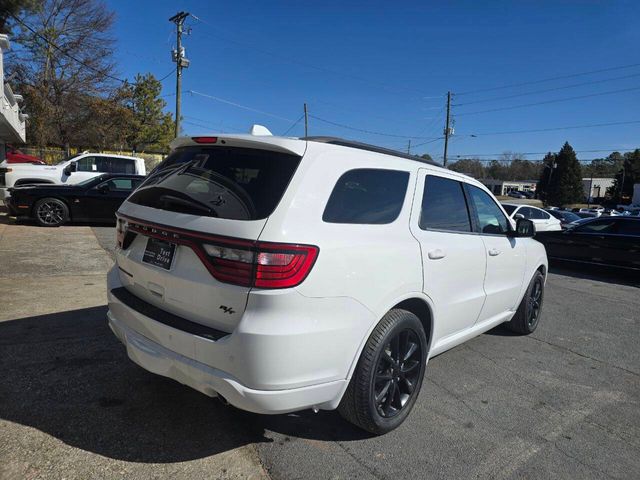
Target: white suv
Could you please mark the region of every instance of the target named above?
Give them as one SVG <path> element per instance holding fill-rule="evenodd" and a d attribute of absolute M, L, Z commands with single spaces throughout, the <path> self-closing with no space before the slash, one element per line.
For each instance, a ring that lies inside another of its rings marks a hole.
<path fill-rule="evenodd" d="M 148 371 L 169 377 L 211 396 L 220 396 L 238 408 L 269 415 L 305 409 L 338 409 L 346 419 L 378 435 L 396 427 L 407 417 L 419 393 L 427 360 L 504 322 L 515 332 L 529 334 L 539 323 L 547 265 L 544 247 L 532 238 L 534 231 L 531 221 L 520 218 L 515 226 L 488 190 L 476 180 L 404 154 L 330 137 L 292 138 L 227 134 L 218 136 L 182 138 L 173 141 L 173 152 L 123 204 L 118 213 L 116 265 L 108 275 L 109 325 L 126 347 L 129 357 Z"/>

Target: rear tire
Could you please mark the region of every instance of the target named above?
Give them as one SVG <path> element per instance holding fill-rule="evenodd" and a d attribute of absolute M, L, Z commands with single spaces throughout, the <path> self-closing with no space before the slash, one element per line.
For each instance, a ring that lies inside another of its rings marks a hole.
<path fill-rule="evenodd" d="M 61 200 L 54 198 L 44 198 L 37 201 L 33 209 L 33 215 L 38 225 L 45 227 L 58 227 L 69 221 L 69 210 L 67 205 Z"/>
<path fill-rule="evenodd" d="M 406 418 L 414 405 L 422 384 L 427 358 L 427 341 L 424 329 L 418 317 L 412 313 L 404 310 L 395 309 L 388 312 L 374 329 L 364 348 L 348 387 L 338 408 L 339 413 L 348 421 L 361 428 L 377 435 L 386 433 L 398 427 Z"/>
<path fill-rule="evenodd" d="M 507 328 L 516 333 L 523 335 L 527 335 L 533 333 L 539 324 L 544 297 L 544 276 L 540 271 L 536 271 L 515 314 L 510 321 L 506 323 Z"/>

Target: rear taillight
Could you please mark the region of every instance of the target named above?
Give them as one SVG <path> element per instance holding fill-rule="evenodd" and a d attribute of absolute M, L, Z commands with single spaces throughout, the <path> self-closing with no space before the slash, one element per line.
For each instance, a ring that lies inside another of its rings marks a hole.
<path fill-rule="evenodd" d="M 231 246 L 210 243 L 202 244 L 207 258 L 206 264 L 213 277 L 223 282 L 268 289 L 277 288 L 289 288 L 300 284 L 308 275 L 318 255 L 318 248 L 314 246 L 291 244 L 276 244 L 265 242 L 248 242 L 244 245 L 238 244 Z"/>
<path fill-rule="evenodd" d="M 253 241 L 207 234 L 171 227 L 152 224 L 132 218 L 119 218 L 117 227 L 118 245 L 126 249 L 130 243 L 129 237 L 138 234 L 154 237 L 190 248 L 195 252 L 212 276 L 221 282 L 250 287 L 273 289 L 294 287 L 303 282 L 311 270 L 319 253 L 319 248 L 311 245 L 290 244 Z"/>

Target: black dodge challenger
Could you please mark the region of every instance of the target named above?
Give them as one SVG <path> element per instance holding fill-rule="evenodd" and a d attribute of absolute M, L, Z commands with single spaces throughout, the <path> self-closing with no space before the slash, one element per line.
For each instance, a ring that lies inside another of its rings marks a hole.
<path fill-rule="evenodd" d="M 34 219 L 39 225 L 51 227 L 62 225 L 70 221 L 91 222 L 115 222 L 115 213 L 123 201 L 141 184 L 145 177 L 137 175 L 117 174 L 104 174 L 76 184 L 69 185 L 38 184 L 15 187 L 9 190 L 8 210 L 16 216 L 17 220 Z"/>
<path fill-rule="evenodd" d="M 640 271 L 640 218 L 621 216 L 604 216 L 577 222 L 569 226 L 566 230 L 554 232 L 539 232 L 534 238 L 545 245 L 549 259 L 602 265 L 628 270 L 635 270 Z"/>

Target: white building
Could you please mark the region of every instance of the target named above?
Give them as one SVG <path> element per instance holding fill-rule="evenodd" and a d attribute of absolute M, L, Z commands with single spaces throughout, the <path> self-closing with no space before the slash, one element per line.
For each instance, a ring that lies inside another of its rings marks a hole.
<path fill-rule="evenodd" d="M 500 196 L 504 196 L 513 191 L 536 192 L 537 181 L 533 180 L 509 181 L 493 179 L 480 179 L 479 181 L 483 184 L 496 195 Z"/>
<path fill-rule="evenodd" d="M 0 34 L 0 162 L 5 159 L 5 146 L 7 143 L 14 144 L 21 144 L 26 142 L 26 116 L 20 112 L 19 103 L 22 103 L 22 96 L 14 94 L 9 84 L 5 81 L 4 72 L 4 64 L 3 59 L 5 51 L 9 50 L 10 44 L 8 36 L 4 34 Z"/>
<path fill-rule="evenodd" d="M 590 201 L 597 198 L 601 198 L 605 197 L 608 188 L 612 187 L 614 183 L 614 178 L 584 178 L 582 179 L 584 195 L 586 200 Z"/>

